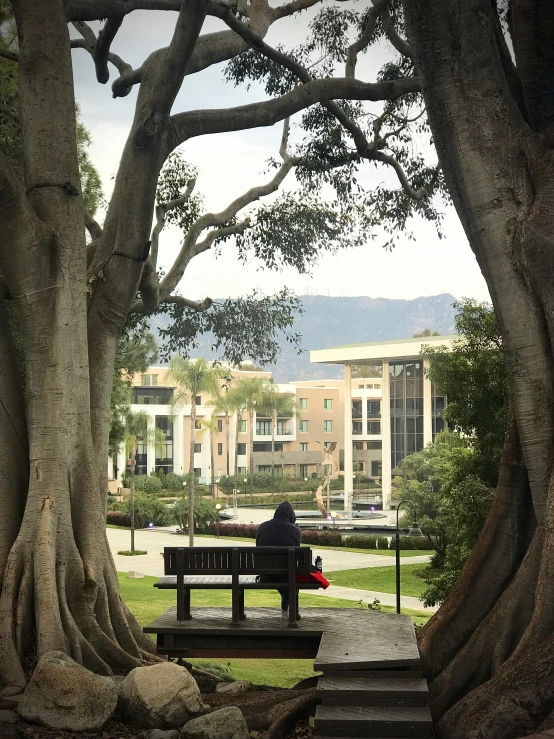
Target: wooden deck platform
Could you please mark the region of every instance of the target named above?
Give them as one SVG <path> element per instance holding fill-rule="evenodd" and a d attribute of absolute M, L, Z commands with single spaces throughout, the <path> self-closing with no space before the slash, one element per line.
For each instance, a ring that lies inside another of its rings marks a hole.
<path fill-rule="evenodd" d="M 193 657 L 300 658 L 315 659 L 315 670 L 341 671 L 350 669 L 365 670 L 389 668 L 405 668 L 418 669 L 419 655 L 410 617 L 367 610 L 309 608 L 301 610 L 301 618 L 296 629 L 288 629 L 288 621 L 282 617 L 280 609 L 266 608 L 247 608 L 247 617 L 238 628 L 231 625 L 230 608 L 220 607 L 192 609 L 192 620 L 180 622 L 176 620 L 176 608 L 172 607 L 144 629 L 145 633 L 156 634 L 158 652 L 172 656 Z"/>

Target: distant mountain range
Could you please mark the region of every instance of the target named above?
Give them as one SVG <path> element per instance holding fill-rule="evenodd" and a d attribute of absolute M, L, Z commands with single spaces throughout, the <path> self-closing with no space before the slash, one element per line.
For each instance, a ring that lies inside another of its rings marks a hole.
<path fill-rule="evenodd" d="M 286 342 L 282 343 L 282 354 L 277 363 L 268 367 L 277 382 L 285 382 L 297 380 L 330 379 L 342 377 L 342 366 L 310 364 L 309 351 L 343 344 L 409 338 L 427 328 L 443 335 L 455 333 L 454 319 L 456 312 L 452 305 L 457 299 L 449 293 L 434 296 L 419 297 L 413 300 L 355 297 L 302 296 L 304 315 L 299 315 L 294 326 L 294 331 L 302 335 L 302 352 L 299 356 L 293 347 Z M 208 334 L 202 338 L 194 354 L 212 358 L 212 336 Z M 152 326 L 154 334 L 161 323 L 159 317 Z"/>

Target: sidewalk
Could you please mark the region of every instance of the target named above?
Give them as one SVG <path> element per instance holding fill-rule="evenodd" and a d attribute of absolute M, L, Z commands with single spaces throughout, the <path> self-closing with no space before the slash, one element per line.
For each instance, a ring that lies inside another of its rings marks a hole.
<path fill-rule="evenodd" d="M 396 607 L 396 598 L 395 594 L 355 589 L 345 587 L 330 585 L 326 590 L 314 591 L 309 594 L 323 597 L 338 598 L 359 602 L 368 603 L 372 603 L 376 598 L 383 605 Z M 424 607 L 422 603 L 418 598 L 409 596 L 401 596 L 401 607 L 432 613 L 439 609 L 436 607 Z"/>

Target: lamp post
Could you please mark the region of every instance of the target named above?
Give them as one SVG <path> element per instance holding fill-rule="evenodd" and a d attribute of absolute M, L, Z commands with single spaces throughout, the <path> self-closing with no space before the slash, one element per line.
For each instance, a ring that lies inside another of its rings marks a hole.
<path fill-rule="evenodd" d="M 423 536 L 422 532 L 417 521 L 417 512 L 414 504 L 408 500 L 401 500 L 396 507 L 396 531 L 395 535 L 396 549 L 395 555 L 396 575 L 396 609 L 397 615 L 401 613 L 400 579 L 400 551 L 399 547 L 400 543 L 399 518 L 399 510 L 402 505 L 407 504 L 412 507 L 413 515 L 413 522 L 408 534 L 409 537 L 419 538 Z"/>
<path fill-rule="evenodd" d="M 217 537 L 219 540 L 220 536 L 220 518 L 219 513 L 221 508 L 221 504 L 217 503 L 215 507 L 216 507 L 217 514 L 216 512 L 217 520 Z"/>

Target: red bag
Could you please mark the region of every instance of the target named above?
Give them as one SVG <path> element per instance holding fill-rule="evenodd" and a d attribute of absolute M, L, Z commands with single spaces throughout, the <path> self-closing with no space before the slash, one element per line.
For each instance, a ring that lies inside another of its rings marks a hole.
<path fill-rule="evenodd" d="M 315 583 L 319 584 L 320 588 L 325 589 L 329 587 L 329 582 L 318 570 L 307 575 L 296 575 L 296 582 L 301 583 L 309 583 L 307 584 Z"/>

